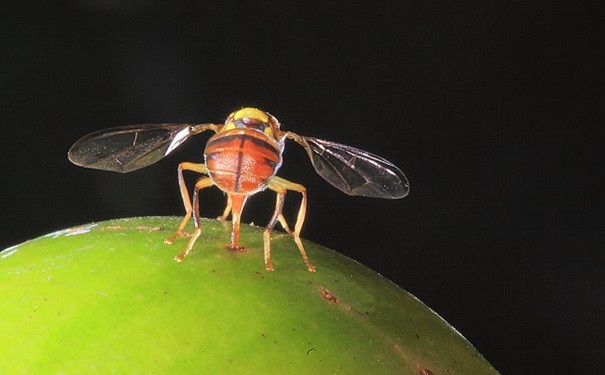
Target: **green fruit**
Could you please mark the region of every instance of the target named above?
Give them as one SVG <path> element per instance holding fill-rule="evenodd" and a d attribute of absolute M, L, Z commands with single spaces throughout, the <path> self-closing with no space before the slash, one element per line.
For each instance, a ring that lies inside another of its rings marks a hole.
<path fill-rule="evenodd" d="M 203 233 L 189 256 L 180 264 L 172 259 L 184 249 L 187 239 L 182 237 L 169 246 L 163 242 L 178 225 L 180 218 L 148 217 L 107 221 L 59 231 L 5 250 L 0 255 L 0 374 L 299 374 L 497 374 L 496 370 L 451 326 L 414 297 L 373 271 L 340 254 L 310 242 L 304 242 L 310 259 L 317 267 L 317 273 L 308 272 L 291 237 L 281 232 L 272 234 L 272 258 L 276 271 L 270 272 L 264 270 L 261 229 L 247 224 L 241 227 L 241 243 L 248 248 L 244 253 L 227 250 L 230 224 L 203 219 Z"/>

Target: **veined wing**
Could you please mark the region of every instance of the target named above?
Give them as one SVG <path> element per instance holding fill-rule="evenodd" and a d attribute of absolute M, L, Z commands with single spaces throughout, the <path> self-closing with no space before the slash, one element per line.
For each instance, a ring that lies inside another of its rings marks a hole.
<path fill-rule="evenodd" d="M 409 183 L 403 172 L 391 162 L 381 157 L 357 148 L 333 142 L 310 137 L 300 137 L 301 139 L 293 138 L 305 148 L 317 173 L 332 185 L 346 194 L 388 199 L 396 199 L 405 197 L 409 192 Z"/>
<path fill-rule="evenodd" d="M 68 157 L 71 162 L 79 166 L 95 169 L 125 173 L 145 167 L 158 161 L 170 153 L 192 135 L 202 132 L 209 129 L 213 129 L 214 125 L 210 124 L 193 125 L 185 124 L 151 124 L 147 125 L 132 125 L 105 129 L 86 135 L 75 143 L 68 152 Z"/>

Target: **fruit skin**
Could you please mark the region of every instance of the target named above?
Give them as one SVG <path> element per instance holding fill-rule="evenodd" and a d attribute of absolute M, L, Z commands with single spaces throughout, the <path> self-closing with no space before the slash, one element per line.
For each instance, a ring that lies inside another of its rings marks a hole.
<path fill-rule="evenodd" d="M 250 225 L 242 225 L 241 242 L 248 247 L 246 252 L 229 251 L 225 246 L 229 242 L 230 224 L 203 219 L 203 233 L 191 254 L 181 263 L 174 262 L 173 256 L 181 252 L 187 241 L 185 237 L 168 246 L 163 241 L 178 225 L 180 217 L 146 217 L 106 221 L 55 232 L 5 250 L 0 255 L 0 374 L 238 374 L 243 373 L 334 374 L 497 374 L 496 370 L 454 329 L 416 298 L 368 268 L 338 253 L 307 241 L 305 245 L 310 259 L 317 265 L 317 273 L 308 272 L 291 237 L 281 232 L 272 233 L 272 254 L 276 272 L 264 271 L 261 229 Z"/>

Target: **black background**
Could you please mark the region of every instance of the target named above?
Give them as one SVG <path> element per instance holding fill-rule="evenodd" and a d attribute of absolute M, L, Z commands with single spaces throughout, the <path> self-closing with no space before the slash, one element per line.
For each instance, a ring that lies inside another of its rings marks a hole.
<path fill-rule="evenodd" d="M 411 181 L 411 194 L 403 200 L 392 201 L 347 197 L 316 176 L 302 148 L 289 142 L 280 176 L 305 184 L 309 190 L 309 209 L 303 236 L 361 261 L 420 298 L 465 335 L 492 364 L 503 373 L 602 373 L 605 369 L 603 357 L 605 329 L 604 251 L 600 169 L 603 119 L 596 114 L 603 100 L 602 28 L 590 18 L 602 18 L 596 10 L 561 6 L 532 7 L 523 2 L 467 2 L 345 1 L 301 2 L 260 1 L 236 3 L 225 1 L 199 2 L 73 0 L 22 4 L 2 12 L 0 83 L 3 146 L 0 150 L 2 174 L 0 249 L 61 228 L 117 217 L 182 214 L 175 172 L 179 160 L 201 161 L 206 136 L 196 137 L 159 164 L 125 175 L 87 170 L 70 165 L 65 154 L 74 141 L 91 131 L 118 125 L 154 122 L 221 122 L 229 112 L 244 106 L 255 106 L 275 114 L 286 130 L 352 145 L 384 156 L 402 168 Z M 262 224 L 270 217 L 274 197 L 261 193 L 250 200 L 243 221 Z M 202 199 L 205 216 L 217 216 L 224 201 L 216 190 Z M 292 193 L 287 212 L 295 212 L 297 199 Z"/>

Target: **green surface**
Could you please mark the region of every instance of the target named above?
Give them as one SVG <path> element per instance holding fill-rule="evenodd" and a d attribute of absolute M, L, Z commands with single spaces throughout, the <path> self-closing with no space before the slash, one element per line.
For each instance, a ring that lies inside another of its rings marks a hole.
<path fill-rule="evenodd" d="M 203 233 L 190 255 L 180 264 L 172 259 L 184 249 L 187 239 L 180 239 L 170 246 L 163 242 L 178 225 L 180 218 L 149 217 L 107 221 L 56 232 L 5 250 L 0 255 L 0 374 L 271 374 L 408 374 L 486 374 L 497 373 L 481 355 L 456 331 L 417 299 L 371 270 L 333 251 L 309 242 L 304 242 L 310 259 L 317 267 L 317 273 L 308 272 L 291 237 L 281 232 L 272 234 L 272 256 L 277 271 L 265 272 L 262 251 L 262 229 L 247 225 L 242 226 L 241 243 L 249 248 L 245 253 L 226 250 L 230 225 L 212 220 L 203 220 Z"/>

